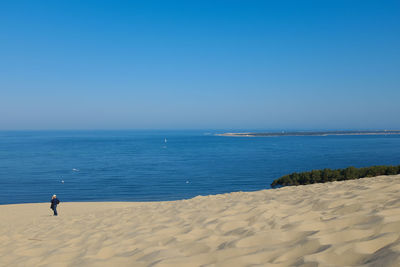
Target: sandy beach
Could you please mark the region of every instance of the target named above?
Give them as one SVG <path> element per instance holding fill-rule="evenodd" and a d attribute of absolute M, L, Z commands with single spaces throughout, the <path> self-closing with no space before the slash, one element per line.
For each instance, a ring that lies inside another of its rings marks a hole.
<path fill-rule="evenodd" d="M 188 200 L 165 202 L 151 202 L 61 203 L 58 208 L 59 217 L 51 216 L 50 203 L 0 205 L 0 266 L 214 266 L 400 266 L 400 175 L 322 184 L 318 184 L 252 192 L 240 192 L 209 196 L 201 196 Z"/>

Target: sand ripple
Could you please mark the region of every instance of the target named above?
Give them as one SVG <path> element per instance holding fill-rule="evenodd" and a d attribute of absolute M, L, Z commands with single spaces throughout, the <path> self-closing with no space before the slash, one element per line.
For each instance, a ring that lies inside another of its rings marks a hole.
<path fill-rule="evenodd" d="M 47 203 L 0 206 L 0 266 L 196 266 L 400 266 L 400 175 L 295 187 L 246 193 L 240 192 L 211 196 L 201 196 L 188 200 L 168 202 L 138 203 L 62 203 L 59 207 L 60 216 L 52 217 Z"/>

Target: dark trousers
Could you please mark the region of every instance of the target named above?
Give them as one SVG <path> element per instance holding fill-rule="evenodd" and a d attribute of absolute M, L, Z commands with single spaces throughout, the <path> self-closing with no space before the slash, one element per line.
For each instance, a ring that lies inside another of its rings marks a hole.
<path fill-rule="evenodd" d="M 54 216 L 57 216 L 58 215 L 57 211 L 56 207 L 57 209 L 57 205 L 53 205 L 53 209 L 52 207 L 54 214 Z"/>

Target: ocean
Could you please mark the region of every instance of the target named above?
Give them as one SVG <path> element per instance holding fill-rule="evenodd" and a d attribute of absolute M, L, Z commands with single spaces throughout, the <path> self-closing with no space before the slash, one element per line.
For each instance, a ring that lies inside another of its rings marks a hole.
<path fill-rule="evenodd" d="M 330 136 L 235 137 L 215 136 L 216 131 L 2 131 L 0 135 L 0 204 L 48 202 L 53 194 L 57 194 L 61 201 L 160 201 L 186 199 L 201 195 L 217 194 L 238 191 L 252 191 L 270 188 L 270 183 L 281 176 L 289 173 L 324 168 L 344 168 L 350 166 L 360 167 L 375 165 L 400 165 L 400 135 Z"/>

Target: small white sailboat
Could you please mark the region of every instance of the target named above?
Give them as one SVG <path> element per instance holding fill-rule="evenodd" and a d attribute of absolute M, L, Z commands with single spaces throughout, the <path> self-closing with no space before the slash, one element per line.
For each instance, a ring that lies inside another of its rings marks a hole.
<path fill-rule="evenodd" d="M 165 137 L 164 142 L 167 143 L 167 139 Z"/>

